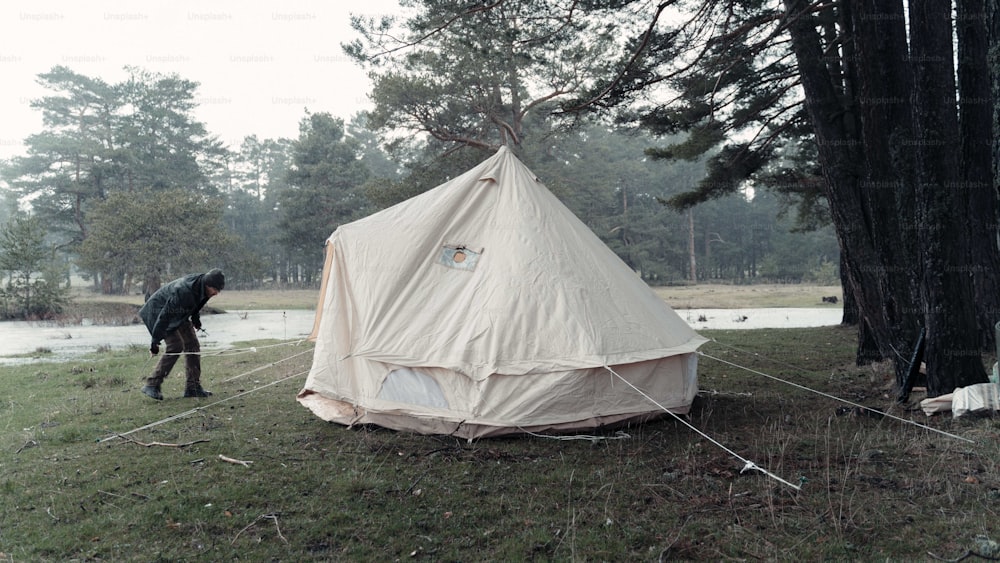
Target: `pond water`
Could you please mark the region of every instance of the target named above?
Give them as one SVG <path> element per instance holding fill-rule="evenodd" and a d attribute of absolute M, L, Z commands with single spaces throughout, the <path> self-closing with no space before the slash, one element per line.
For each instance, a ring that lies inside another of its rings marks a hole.
<path fill-rule="evenodd" d="M 86 321 L 78 325 L 64 325 L 48 322 L 32 322 L 18 321 L 0 322 L 0 364 L 27 363 L 41 358 L 48 361 L 73 358 L 102 348 L 121 349 L 135 346 L 145 354 L 151 340 L 145 325 L 112 326 L 94 325 Z M 199 333 L 202 351 L 232 348 L 234 343 L 264 339 L 295 340 L 307 337 L 313 328 L 314 312 L 305 310 L 275 311 L 273 309 L 202 316 L 203 328 L 207 334 Z M 37 358 L 11 358 L 6 356 L 30 354 L 40 348 L 52 351 Z"/>
<path fill-rule="evenodd" d="M 94 325 L 85 321 L 79 325 L 63 325 L 47 322 L 0 321 L 0 365 L 26 363 L 43 360 L 69 360 L 102 348 L 123 349 L 135 346 L 140 353 L 146 353 L 149 343 L 149 335 L 144 325 L 112 326 Z M 231 348 L 235 343 L 263 339 L 296 340 L 305 338 L 311 331 L 315 313 L 310 310 L 292 310 L 288 311 L 260 310 L 203 316 L 202 321 L 207 335 L 199 334 L 203 352 Z M 683 309 L 676 312 L 695 329 L 737 329 L 786 328 L 833 325 L 840 323 L 842 312 L 840 308 L 770 308 L 766 309 Z M 52 352 L 36 357 L 8 357 L 30 355 L 41 348 Z"/>
<path fill-rule="evenodd" d="M 838 307 L 828 307 L 826 308 L 773 308 L 721 309 L 684 309 L 675 311 L 695 329 L 749 329 L 772 328 L 793 328 L 838 325 L 842 321 L 843 309 Z"/>

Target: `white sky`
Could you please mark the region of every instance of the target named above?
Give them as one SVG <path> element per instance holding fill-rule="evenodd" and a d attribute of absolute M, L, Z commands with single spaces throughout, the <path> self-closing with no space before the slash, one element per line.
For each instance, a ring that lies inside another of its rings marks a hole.
<path fill-rule="evenodd" d="M 224 0 L 140 2 L 133 0 L 5 0 L 0 6 L 0 159 L 24 153 L 23 138 L 42 129 L 40 112 L 29 108 L 30 101 L 48 93 L 36 83 L 36 76 L 59 64 L 83 75 L 114 83 L 125 79 L 124 66 L 129 65 L 164 74 L 174 73 L 200 84 L 195 97 L 199 105 L 193 116 L 234 149 L 245 135 L 254 134 L 261 138 L 298 138 L 298 125 L 307 107 L 310 112 L 327 112 L 347 120 L 359 110 L 368 109 L 368 81 L 364 72 L 344 55 L 339 44 L 355 37 L 349 25 L 349 14 L 380 16 L 400 13 L 397 0 L 367 0 L 358 3 L 341 0 L 285 0 L 243 1 Z"/>

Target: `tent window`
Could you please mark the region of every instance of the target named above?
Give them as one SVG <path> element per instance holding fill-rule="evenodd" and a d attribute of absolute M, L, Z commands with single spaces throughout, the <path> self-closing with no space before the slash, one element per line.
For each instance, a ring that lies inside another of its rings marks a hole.
<path fill-rule="evenodd" d="M 391 371 L 387 376 L 378 395 L 379 399 L 403 403 L 440 408 L 448 408 L 449 406 L 441 388 L 435 379 L 426 374 L 411 368 L 401 367 Z"/>
<path fill-rule="evenodd" d="M 438 263 L 454 269 L 469 271 L 474 271 L 482 253 L 482 249 L 476 250 L 471 249 L 463 245 L 446 244 L 442 248 Z"/>

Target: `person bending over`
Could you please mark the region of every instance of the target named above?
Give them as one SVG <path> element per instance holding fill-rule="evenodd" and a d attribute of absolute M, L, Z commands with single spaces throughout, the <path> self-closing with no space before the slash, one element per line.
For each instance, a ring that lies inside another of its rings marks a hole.
<path fill-rule="evenodd" d="M 220 293 L 225 284 L 225 276 L 221 270 L 213 269 L 203 274 L 190 274 L 167 283 L 150 296 L 140 310 L 139 315 L 145 324 L 152 338 L 149 350 L 152 357 L 159 353 L 159 344 L 162 339 L 166 345 L 165 353 L 159 360 L 151 376 L 147 378 L 142 393 L 156 400 L 162 400 L 161 385 L 182 353 L 185 357 L 186 381 L 184 397 L 209 397 L 212 393 L 202 388 L 201 383 L 200 345 L 195 331 L 201 329 L 200 312 L 209 299 Z"/>

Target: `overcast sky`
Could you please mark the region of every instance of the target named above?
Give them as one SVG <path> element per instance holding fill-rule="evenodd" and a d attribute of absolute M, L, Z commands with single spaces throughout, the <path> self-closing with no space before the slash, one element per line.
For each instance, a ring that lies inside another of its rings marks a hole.
<path fill-rule="evenodd" d="M 0 9 L 0 159 L 23 153 L 22 139 L 41 130 L 41 114 L 28 106 L 31 100 L 47 94 L 36 82 L 37 75 L 61 64 L 78 73 L 113 83 L 125 79 L 124 66 L 129 65 L 198 82 L 196 118 L 234 149 L 245 135 L 256 134 L 262 138 L 295 137 L 306 107 L 311 112 L 327 112 L 346 120 L 359 110 L 368 108 L 368 82 L 364 72 L 344 56 L 339 44 L 355 37 L 349 26 L 349 14 L 380 15 L 399 12 L 397 0 L 366 0 L 360 3 L 331 0 L 242 1 L 224 0 L 145 2 L 118 0 L 5 0 Z"/>

